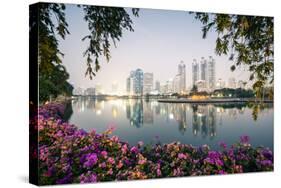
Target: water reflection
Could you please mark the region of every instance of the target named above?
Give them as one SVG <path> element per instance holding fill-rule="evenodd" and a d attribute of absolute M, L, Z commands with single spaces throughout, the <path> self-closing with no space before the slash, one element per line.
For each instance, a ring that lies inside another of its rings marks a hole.
<path fill-rule="evenodd" d="M 213 106 L 208 105 L 204 106 L 192 105 L 192 123 L 193 135 L 197 136 L 201 131 L 201 136 L 204 138 L 208 137 L 211 138 L 215 137 L 217 133 L 216 132 L 216 120 L 217 116 L 215 107 Z"/>
<path fill-rule="evenodd" d="M 127 118 L 130 122 L 130 125 L 139 128 L 143 126 L 144 117 L 143 108 L 143 102 L 142 100 L 138 100 L 134 101 L 130 100 L 125 103 L 127 103 L 126 106 Z"/>
<path fill-rule="evenodd" d="M 100 100 L 89 97 L 82 97 L 72 101 L 73 114 L 70 118 L 70 122 L 83 126 L 81 128 L 90 129 L 89 124 L 95 121 L 97 125 L 102 126 L 111 121 L 117 122 L 123 127 L 119 129 L 121 135 L 128 137 L 126 140 L 133 140 L 132 135 L 128 135 L 128 131 L 141 130 L 143 135 L 136 135 L 145 137 L 153 133 L 154 135 L 158 134 L 171 139 L 175 139 L 179 138 L 187 140 L 192 137 L 199 138 L 203 141 L 207 139 L 211 141 L 218 137 L 225 137 L 221 131 L 229 132 L 230 136 L 234 135 L 239 138 L 240 134 L 250 134 L 257 135 L 267 130 L 255 130 L 253 126 L 255 121 L 259 124 L 269 124 L 268 127 L 264 126 L 263 129 L 268 129 L 270 136 L 271 134 L 273 120 L 272 113 L 272 104 L 255 105 L 241 104 L 205 104 L 207 105 L 172 103 L 158 103 L 157 100 L 143 100 L 139 99 L 125 100 L 121 99 L 113 100 Z M 253 127 L 231 128 L 230 126 L 242 126 L 241 124 Z M 259 122 L 258 116 L 264 114 L 265 119 L 263 119 Z M 177 130 L 179 136 L 175 135 L 174 130 Z M 179 137 L 180 134 L 184 137 Z M 258 136 L 256 141 L 259 141 Z M 235 131 L 228 131 L 232 129 Z"/>

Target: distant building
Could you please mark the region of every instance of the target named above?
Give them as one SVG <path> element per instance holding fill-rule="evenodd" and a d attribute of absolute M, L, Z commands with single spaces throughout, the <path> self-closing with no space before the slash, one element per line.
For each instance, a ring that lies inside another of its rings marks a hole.
<path fill-rule="evenodd" d="M 216 85 L 215 80 L 216 80 L 215 77 L 215 60 L 211 57 L 213 56 L 209 56 L 209 58 L 207 66 L 208 73 L 207 75 L 208 77 L 207 82 L 208 86 L 207 86 L 209 91 L 213 91 L 215 88 L 215 83 Z"/>
<path fill-rule="evenodd" d="M 228 88 L 236 89 L 236 81 L 234 77 L 230 77 L 232 78 L 229 78 L 228 83 Z"/>
<path fill-rule="evenodd" d="M 135 72 L 133 86 L 134 94 L 137 95 L 143 95 L 143 71 L 141 69 L 137 69 Z"/>
<path fill-rule="evenodd" d="M 84 95 L 90 96 L 94 96 L 95 94 L 95 88 L 91 87 L 89 88 L 88 88 L 84 91 Z"/>
<path fill-rule="evenodd" d="M 102 85 L 100 84 L 96 84 L 95 91 L 96 89 L 95 93 L 96 91 L 96 95 L 100 95 L 103 94 Z"/>
<path fill-rule="evenodd" d="M 200 63 L 200 80 L 203 80 L 207 82 L 207 60 L 203 57 L 202 56 Z"/>
<path fill-rule="evenodd" d="M 143 89 L 144 75 L 142 70 L 140 69 L 136 69 L 135 71 L 131 71 L 129 76 L 126 81 L 126 86 L 127 94 L 130 95 L 143 95 Z"/>
<path fill-rule="evenodd" d="M 216 83 L 216 89 L 221 89 L 225 88 L 225 81 L 224 81 L 220 78 L 219 78 Z"/>
<path fill-rule="evenodd" d="M 73 91 L 73 94 L 76 95 L 83 95 L 84 93 L 83 89 L 79 87 L 77 89 L 76 87 Z"/>
<path fill-rule="evenodd" d="M 153 88 L 153 73 L 144 73 L 143 80 L 143 94 L 148 94 L 152 92 Z"/>
<path fill-rule="evenodd" d="M 135 71 L 131 71 L 129 76 L 126 80 L 126 90 L 128 95 L 133 95 L 134 93 L 133 85 L 134 83 L 134 79 Z"/>
<path fill-rule="evenodd" d="M 196 84 L 198 92 L 208 91 L 207 90 L 207 82 L 204 80 L 198 80 Z"/>
<path fill-rule="evenodd" d="M 161 93 L 164 94 L 170 94 L 174 92 L 174 90 L 173 79 L 169 79 L 169 81 L 168 79 L 164 85 L 163 84 L 161 91 L 162 89 Z"/>
<path fill-rule="evenodd" d="M 179 93 L 186 93 L 186 67 L 183 61 L 182 60 L 178 66 L 178 69 L 179 79 L 180 77 L 179 82 Z"/>
<path fill-rule="evenodd" d="M 196 59 L 193 59 L 192 68 L 192 88 L 195 84 L 196 86 L 196 83 L 199 79 L 199 66 Z"/>
<path fill-rule="evenodd" d="M 181 76 L 182 75 L 178 74 L 174 77 L 173 82 L 173 92 L 176 93 L 181 93 Z"/>
<path fill-rule="evenodd" d="M 161 82 L 157 81 L 155 83 L 155 90 L 159 92 L 160 92 L 160 83 Z"/>
<path fill-rule="evenodd" d="M 167 92 L 167 84 L 164 84 L 160 85 L 160 94 L 166 94 Z"/>

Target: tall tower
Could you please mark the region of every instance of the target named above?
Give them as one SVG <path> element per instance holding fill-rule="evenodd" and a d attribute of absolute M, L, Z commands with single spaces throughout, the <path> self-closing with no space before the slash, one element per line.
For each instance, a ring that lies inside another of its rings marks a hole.
<path fill-rule="evenodd" d="M 185 93 L 186 91 L 186 67 L 183 61 L 182 60 L 178 66 L 178 73 L 180 77 L 179 83 L 179 87 L 180 93 Z"/>
<path fill-rule="evenodd" d="M 203 57 L 201 57 L 200 66 L 201 71 L 200 75 L 200 79 L 205 81 L 206 83 L 207 79 L 207 60 Z"/>
<path fill-rule="evenodd" d="M 213 56 L 209 56 L 208 64 L 207 69 L 208 67 L 208 72 L 207 77 L 208 75 L 207 83 L 208 81 L 208 87 L 209 91 L 213 91 L 215 88 L 215 81 L 216 83 L 215 78 L 215 60 L 211 57 Z"/>
<path fill-rule="evenodd" d="M 199 79 L 199 66 L 196 59 L 193 59 L 192 68 L 192 88 L 195 84 L 196 86 L 196 84 Z"/>
<path fill-rule="evenodd" d="M 134 77 L 134 82 L 133 86 L 134 90 L 134 94 L 139 95 L 143 95 L 143 71 L 141 69 L 137 69 L 134 74 L 135 74 Z"/>
<path fill-rule="evenodd" d="M 145 94 L 149 94 L 153 89 L 153 73 L 144 73 L 143 84 L 143 93 Z"/>
<path fill-rule="evenodd" d="M 134 93 L 134 89 L 133 87 L 134 83 L 135 71 L 131 71 L 129 76 L 126 81 L 126 86 L 127 94 L 129 95 L 133 95 Z"/>

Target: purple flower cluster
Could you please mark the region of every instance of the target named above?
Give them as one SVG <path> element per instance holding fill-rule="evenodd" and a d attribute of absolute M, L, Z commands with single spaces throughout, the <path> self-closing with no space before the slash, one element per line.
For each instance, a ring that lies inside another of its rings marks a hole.
<path fill-rule="evenodd" d="M 134 146 L 129 146 L 128 143 L 120 141 L 118 137 L 109 137 L 114 128 L 110 127 L 105 133 L 97 134 L 95 131 L 87 132 L 65 122 L 60 117 L 64 109 L 63 105 L 55 104 L 48 104 L 39 108 L 39 114 L 31 124 L 31 126 L 38 127 L 39 135 L 39 183 L 43 185 L 73 183 L 83 183 L 107 181 L 156 178 L 157 177 L 167 177 L 190 176 L 217 174 L 227 174 L 247 172 L 268 171 L 273 171 L 273 154 L 271 150 L 267 148 L 261 147 L 254 148 L 249 145 L 249 137 L 245 136 L 241 137 L 239 142 L 228 148 L 222 142 L 223 151 L 213 151 L 206 145 L 197 148 L 187 144 L 181 144 L 176 142 L 167 144 L 145 145 L 141 142 Z"/>
<path fill-rule="evenodd" d="M 90 168 L 92 167 L 97 163 L 98 159 L 97 155 L 94 153 L 88 153 L 90 154 L 86 154 L 85 159 L 85 161 L 83 165 L 85 168 Z"/>

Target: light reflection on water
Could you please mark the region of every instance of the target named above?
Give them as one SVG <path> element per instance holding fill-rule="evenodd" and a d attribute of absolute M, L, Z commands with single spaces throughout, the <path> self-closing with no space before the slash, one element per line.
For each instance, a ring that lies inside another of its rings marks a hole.
<path fill-rule="evenodd" d="M 116 127 L 115 135 L 119 136 L 121 140 L 127 141 L 131 144 L 135 144 L 141 140 L 147 143 L 154 143 L 159 141 L 162 143 L 168 143 L 176 141 L 197 146 L 207 144 L 214 148 L 218 148 L 218 141 L 225 141 L 229 146 L 240 139 L 238 138 L 243 135 L 249 135 L 251 144 L 255 146 L 262 145 L 273 149 L 273 108 L 272 104 L 267 104 L 261 107 L 255 107 L 244 104 L 211 104 L 201 105 L 182 103 L 158 103 L 157 100 L 126 99 L 106 100 L 98 100 L 88 97 L 82 97 L 72 101 L 71 107 L 73 111 L 68 121 L 87 131 L 94 129 L 98 132 L 103 132 L 110 125 L 114 124 Z"/>

